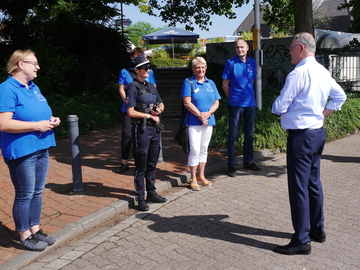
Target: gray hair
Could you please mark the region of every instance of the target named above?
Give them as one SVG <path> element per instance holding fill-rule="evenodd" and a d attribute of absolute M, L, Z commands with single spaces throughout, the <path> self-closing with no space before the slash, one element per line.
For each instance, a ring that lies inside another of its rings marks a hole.
<path fill-rule="evenodd" d="M 302 32 L 297 34 L 296 34 L 294 38 L 295 39 L 301 44 L 303 44 L 305 47 L 307 52 L 310 53 L 315 53 L 316 51 L 316 43 L 314 38 L 312 34 L 306 32 Z"/>
<path fill-rule="evenodd" d="M 192 67 L 193 69 L 196 65 L 200 63 L 205 65 L 206 68 L 207 66 L 206 60 L 202 57 L 197 57 L 193 59 L 192 62 Z"/>

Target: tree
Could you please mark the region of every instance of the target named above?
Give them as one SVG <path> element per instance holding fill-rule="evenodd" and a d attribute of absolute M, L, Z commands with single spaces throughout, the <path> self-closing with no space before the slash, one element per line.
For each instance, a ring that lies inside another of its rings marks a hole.
<path fill-rule="evenodd" d="M 295 29 L 295 33 L 304 32 L 308 32 L 314 35 L 313 17 L 312 0 L 294 0 L 294 13 Z"/>
<path fill-rule="evenodd" d="M 146 22 L 140 21 L 125 28 L 125 32 L 126 32 L 128 37 L 133 44 L 137 47 L 142 47 L 144 46 L 143 41 L 142 39 L 144 35 L 149 34 L 162 29 L 166 28 L 166 25 L 162 28 L 155 28 L 150 24 Z M 147 47 L 152 48 L 158 47 L 160 45 L 147 45 Z"/>
<path fill-rule="evenodd" d="M 325 12 L 319 9 L 321 0 L 271 0 L 266 2 L 269 4 L 263 9 L 264 13 L 264 17 L 263 18 L 273 30 L 274 33 L 283 32 L 288 34 L 292 34 L 300 32 L 306 32 L 313 33 L 314 25 L 314 18 L 316 14 L 317 19 L 317 23 L 322 22 L 326 22 L 326 17 Z"/>
<path fill-rule="evenodd" d="M 360 0 L 350 0 L 348 3 L 340 5 L 338 8 L 338 10 L 342 9 L 346 9 L 350 10 L 350 14 L 352 18 L 350 28 L 349 26 L 349 31 L 353 33 L 359 33 L 360 31 Z"/>
<path fill-rule="evenodd" d="M 232 6 L 240 7 L 244 4 L 248 4 L 250 0 L 160 0 L 162 1 L 154 0 L 149 0 L 149 4 L 148 13 L 151 15 L 156 16 L 156 12 L 159 11 L 159 15 L 165 23 L 166 22 L 170 26 L 174 26 L 178 23 L 185 24 L 185 30 L 194 31 L 193 23 L 197 25 L 202 29 L 209 30 L 208 26 L 213 24 L 209 17 L 212 15 L 224 16 L 230 19 L 236 19 L 236 14 L 232 10 Z"/>
<path fill-rule="evenodd" d="M 115 28 L 113 24 L 113 19 L 119 12 L 117 8 L 109 6 L 114 0 L 25 0 L 1 0 L 0 5 L 0 10 L 3 14 L 1 21 L 1 42 L 0 59 L 5 60 L 14 50 L 30 48 L 34 50 L 38 59 L 42 64 L 41 75 L 37 80 L 43 91 L 48 92 L 69 95 L 88 93 L 105 94 L 104 89 L 115 81 L 120 69 L 128 64 L 130 59 L 129 52 L 130 45 L 127 39 L 122 37 Z"/>
<path fill-rule="evenodd" d="M 211 38 L 210 43 L 219 43 L 226 42 L 226 39 L 223 37 L 217 37 L 212 39 Z M 206 45 L 204 41 L 203 43 L 204 45 L 202 46 L 205 46 Z"/>
<path fill-rule="evenodd" d="M 1 31 L 2 37 L 13 44 L 20 46 L 26 40 L 32 39 L 40 33 L 44 23 L 55 19 L 59 21 L 63 20 L 73 22 L 87 22 L 104 25 L 111 25 L 115 17 L 120 15 L 119 10 L 114 4 L 118 4 L 118 0 L 103 0 L 101 1 L 95 0 L 14 0 L 2 0 L 0 3 L 0 11 L 3 15 L 0 22 L 2 26 Z M 130 4 L 138 4 L 146 0 L 127 0 L 123 3 Z"/>
<path fill-rule="evenodd" d="M 313 0 L 313 13 L 314 29 L 319 27 L 319 25 L 324 25 L 328 24 L 331 20 L 331 16 L 330 18 L 328 15 L 330 11 L 330 7 L 328 6 L 321 5 L 323 2 L 323 0 Z"/>
<path fill-rule="evenodd" d="M 265 8 L 263 8 L 264 14 L 263 20 L 270 26 L 275 33 L 280 32 L 284 32 L 290 34 L 294 32 L 295 21 L 294 18 L 294 1 L 290 0 L 269 0 Z"/>
<path fill-rule="evenodd" d="M 173 26 L 177 23 L 185 24 L 185 29 L 192 31 L 194 24 L 198 25 L 201 29 L 208 30 L 212 23 L 209 16 L 214 15 L 224 16 L 230 19 L 235 19 L 236 15 L 232 10 L 233 7 L 237 8 L 249 3 L 249 0 L 174 0 L 149 0 L 149 6 L 147 11 L 150 15 L 162 17 L 163 21 Z M 295 27 L 295 32 L 300 32 L 304 31 L 313 33 L 313 23 L 312 0 L 263 0 L 263 4 L 270 4 L 271 8 L 266 13 L 265 20 L 271 25 L 277 27 L 279 31 L 286 32 Z"/>

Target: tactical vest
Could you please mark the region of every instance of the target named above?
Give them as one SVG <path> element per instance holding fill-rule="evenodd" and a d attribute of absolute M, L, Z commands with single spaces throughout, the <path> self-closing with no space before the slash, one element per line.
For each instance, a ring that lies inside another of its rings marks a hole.
<path fill-rule="evenodd" d="M 151 85 L 148 86 L 148 89 L 146 89 L 144 84 L 139 83 L 139 82 L 134 80 L 131 84 L 135 85 L 137 89 L 138 96 L 146 95 L 146 94 L 150 93 L 154 95 L 154 93 L 151 89 Z M 148 103 L 143 103 L 137 102 L 135 107 L 133 108 L 137 111 L 146 113 L 150 113 L 150 107 L 154 104 Z"/>

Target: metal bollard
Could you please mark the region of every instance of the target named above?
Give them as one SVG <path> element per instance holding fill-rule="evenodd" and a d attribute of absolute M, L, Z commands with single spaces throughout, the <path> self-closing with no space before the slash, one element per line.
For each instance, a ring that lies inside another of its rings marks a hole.
<path fill-rule="evenodd" d="M 74 185 L 74 190 L 73 188 L 74 193 L 82 193 L 83 191 L 82 176 L 81 163 L 81 159 L 79 147 L 80 143 L 79 138 L 78 119 L 77 115 L 68 115 L 67 121 L 68 121 L 69 134 L 70 138 L 71 153 L 73 181 Z"/>

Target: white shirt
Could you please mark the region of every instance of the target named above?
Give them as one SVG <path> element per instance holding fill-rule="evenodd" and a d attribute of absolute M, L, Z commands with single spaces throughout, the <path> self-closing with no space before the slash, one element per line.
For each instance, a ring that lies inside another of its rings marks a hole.
<path fill-rule="evenodd" d="M 346 99 L 346 95 L 341 87 L 331 76 L 328 70 L 316 61 L 314 56 L 304 58 L 287 77 L 285 84 L 278 97 L 272 105 L 272 111 L 274 114 L 281 115 L 281 124 L 284 129 L 314 129 L 322 127 L 324 118 L 323 111 L 325 107 L 331 110 L 340 110 L 342 105 Z M 328 100 L 329 95 L 330 99 Z"/>

